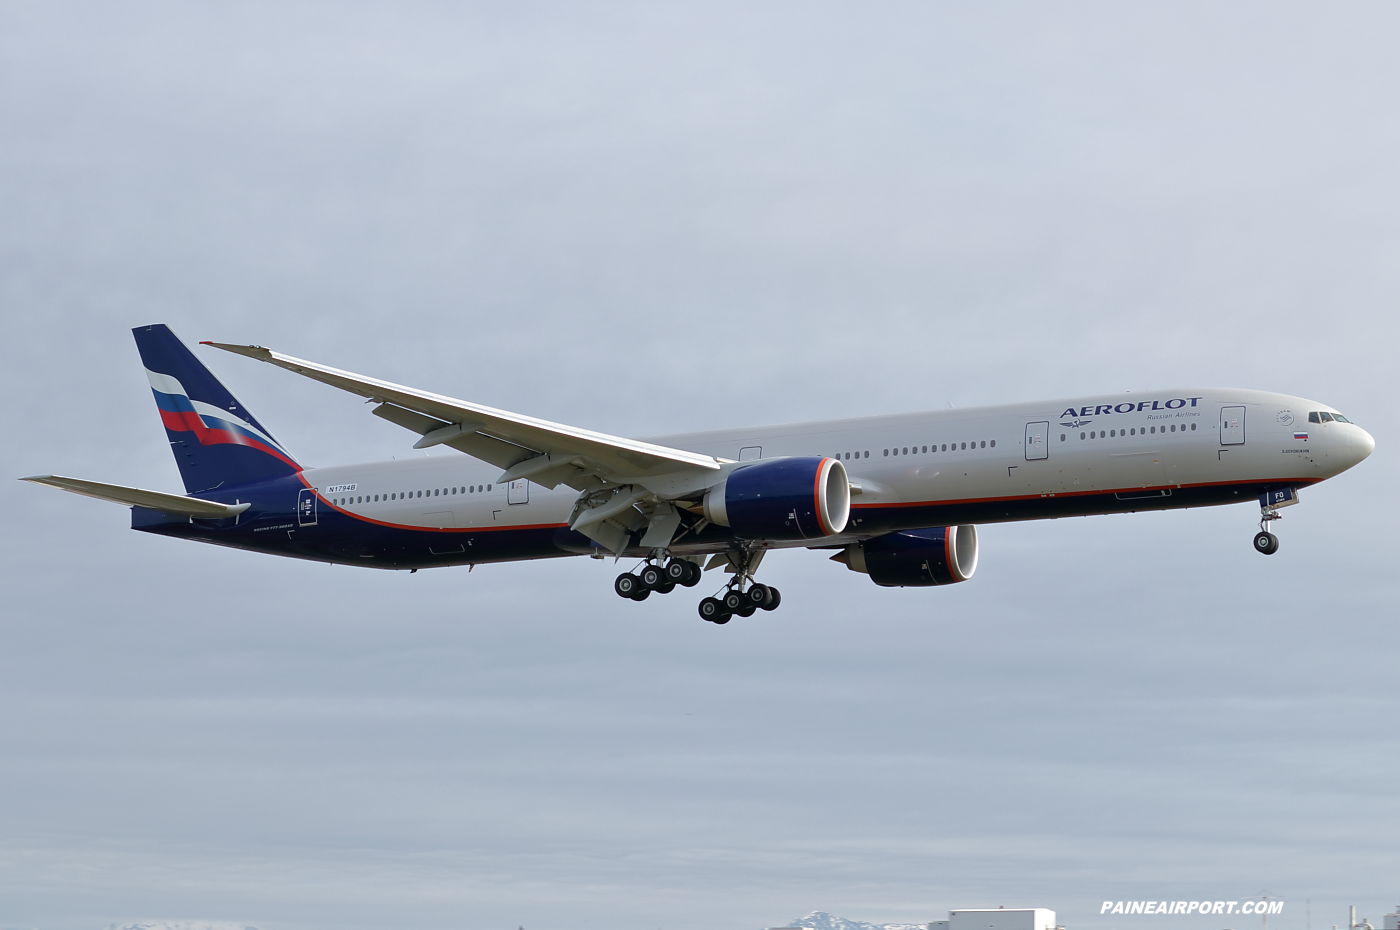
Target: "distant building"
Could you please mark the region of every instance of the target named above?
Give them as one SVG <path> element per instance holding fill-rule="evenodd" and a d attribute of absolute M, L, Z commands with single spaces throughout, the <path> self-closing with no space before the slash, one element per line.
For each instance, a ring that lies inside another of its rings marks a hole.
<path fill-rule="evenodd" d="M 1057 927 L 1055 911 L 1042 908 L 1012 909 L 999 908 L 995 909 L 966 909 L 949 911 L 949 919 L 930 922 L 927 930 L 1064 930 Z"/>
<path fill-rule="evenodd" d="M 1384 915 L 1383 920 L 1383 930 L 1400 930 L 1400 906 L 1398 904 L 1394 913 Z"/>

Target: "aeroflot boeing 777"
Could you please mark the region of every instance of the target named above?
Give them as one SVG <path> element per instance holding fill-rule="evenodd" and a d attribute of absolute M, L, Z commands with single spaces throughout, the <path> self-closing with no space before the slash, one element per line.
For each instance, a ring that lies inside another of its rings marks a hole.
<path fill-rule="evenodd" d="M 1241 389 L 1193 388 L 674 435 L 642 440 L 600 434 L 366 377 L 252 346 L 204 343 L 280 367 L 374 401 L 373 414 L 418 434 L 415 450 L 446 444 L 465 455 L 304 469 L 164 324 L 133 332 L 187 492 L 185 496 L 55 476 L 24 479 L 130 506 L 135 530 L 310 560 L 388 569 L 422 568 L 580 555 L 631 557 L 645 562 L 614 581 L 617 594 L 636 600 L 698 584 L 703 570 L 723 566 L 730 578 L 699 606 L 701 616 L 717 624 L 779 605 L 779 591 L 753 579 L 767 550 L 798 547 L 835 551 L 832 558 L 883 586 L 929 586 L 966 581 L 978 563 L 976 524 L 1259 502 L 1258 552 L 1276 553 L 1279 540 L 1267 528 L 1306 486 L 1335 476 L 1370 455 L 1374 438 L 1326 404 L 1293 396 Z"/>

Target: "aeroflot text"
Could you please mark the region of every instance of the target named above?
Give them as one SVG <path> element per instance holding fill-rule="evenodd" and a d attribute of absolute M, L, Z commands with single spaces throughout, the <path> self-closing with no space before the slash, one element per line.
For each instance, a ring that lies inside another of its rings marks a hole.
<path fill-rule="evenodd" d="M 1163 402 L 1159 400 L 1144 401 L 1135 403 L 1128 402 L 1115 405 L 1105 404 L 1085 406 L 1081 408 L 1067 408 L 1059 417 L 1076 417 L 1099 416 L 1115 413 L 1141 412 L 1145 410 L 1157 411 L 1164 409 L 1174 410 L 1187 406 L 1188 401 L 1193 409 L 1202 397 L 1192 397 L 1188 398 L 1173 398 Z"/>
<path fill-rule="evenodd" d="M 1234 901 L 1206 901 L 1194 902 L 1180 901 L 1168 902 L 1140 901 L 1122 902 L 1104 901 L 1100 913 L 1119 914 L 1275 914 L 1282 913 L 1284 901 L 1247 901 L 1242 903 Z"/>

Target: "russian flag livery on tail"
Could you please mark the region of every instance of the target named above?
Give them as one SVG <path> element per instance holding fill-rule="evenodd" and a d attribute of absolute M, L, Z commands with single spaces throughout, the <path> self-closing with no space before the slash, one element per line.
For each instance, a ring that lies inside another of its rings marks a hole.
<path fill-rule="evenodd" d="M 779 607 L 780 593 L 754 576 L 768 551 L 815 548 L 882 587 L 923 587 L 966 582 L 978 566 L 978 524 L 1259 502 L 1254 549 L 1272 555 L 1280 546 L 1270 528 L 1304 488 L 1340 474 L 1368 457 L 1376 444 L 1367 432 L 1327 405 L 1290 395 L 1232 388 L 1193 388 L 691 433 L 644 439 L 608 435 L 348 372 L 257 346 L 208 343 L 212 347 L 270 364 L 369 400 L 373 414 L 411 432 L 417 451 L 443 445 L 446 453 L 343 466 L 304 469 L 164 324 L 132 330 L 187 494 L 181 495 L 50 474 L 26 480 L 131 507 L 134 530 L 313 561 L 401 571 L 583 555 L 640 560 L 613 581 L 614 592 L 634 602 L 695 585 L 713 568 L 716 590 L 699 604 L 700 617 L 717 624 Z M 1306 412 L 1308 431 L 1293 429 Z"/>
<path fill-rule="evenodd" d="M 163 323 L 133 329 L 139 352 L 187 492 L 192 493 L 288 476 L 302 469 L 269 433 Z"/>

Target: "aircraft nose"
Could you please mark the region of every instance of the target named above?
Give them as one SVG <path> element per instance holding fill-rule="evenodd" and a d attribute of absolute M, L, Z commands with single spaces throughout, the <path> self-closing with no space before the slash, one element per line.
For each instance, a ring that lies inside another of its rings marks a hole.
<path fill-rule="evenodd" d="M 1352 452 L 1357 463 L 1368 457 L 1375 449 L 1375 439 L 1366 431 L 1358 427 L 1352 431 L 1350 443 Z"/>

